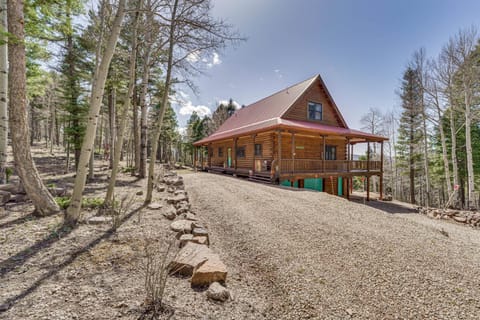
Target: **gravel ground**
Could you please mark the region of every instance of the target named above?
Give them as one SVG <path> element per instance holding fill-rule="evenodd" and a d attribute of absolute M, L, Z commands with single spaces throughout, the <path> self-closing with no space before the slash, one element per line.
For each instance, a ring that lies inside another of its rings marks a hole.
<path fill-rule="evenodd" d="M 216 309 L 218 319 L 244 319 L 249 318 L 288 319 L 479 319 L 480 311 L 480 231 L 449 222 L 434 220 L 418 214 L 407 214 L 404 207 L 378 202 L 374 205 L 382 210 L 322 193 L 306 191 L 298 191 L 254 183 L 225 176 L 201 173 L 183 175 L 194 209 L 209 228 L 212 248 L 219 253 L 229 269 L 227 284 L 234 294 L 234 301 L 226 304 L 223 309 Z"/>

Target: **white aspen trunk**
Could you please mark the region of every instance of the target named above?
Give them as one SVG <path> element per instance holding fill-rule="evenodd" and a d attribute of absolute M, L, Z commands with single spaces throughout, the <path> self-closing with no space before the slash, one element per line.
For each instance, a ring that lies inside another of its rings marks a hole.
<path fill-rule="evenodd" d="M 8 125 L 8 111 L 7 113 L 8 105 L 7 97 L 8 81 L 8 48 L 6 43 L 0 46 L 0 184 L 4 184 L 6 181 L 6 169 L 7 147 Z M 7 21 L 7 0 L 1 0 L 0 5 L 0 21 L 2 30 L 8 30 Z M 6 36 L 0 35 L 0 42 L 6 42 Z"/>
<path fill-rule="evenodd" d="M 456 130 L 454 118 L 453 104 L 451 102 L 450 107 L 450 117 L 451 149 L 452 166 L 453 172 L 453 184 L 455 185 L 459 185 L 459 177 L 458 166 L 456 148 Z M 458 200 L 458 193 L 455 197 L 456 201 L 455 202 L 459 201 Z M 450 102 L 454 101 L 450 98 Z"/>
<path fill-rule="evenodd" d="M 85 186 L 89 160 L 92 152 L 98 120 L 98 116 L 102 102 L 105 85 L 111 60 L 113 56 L 121 29 L 123 19 L 125 15 L 125 4 L 126 0 L 119 0 L 117 12 L 113 23 L 99 67 L 95 71 L 92 87 L 92 91 L 90 99 L 90 107 L 87 122 L 87 126 L 82 148 L 73 192 L 70 205 L 67 209 L 66 214 L 66 221 L 73 224 L 77 222 L 80 214 L 82 198 Z"/>
<path fill-rule="evenodd" d="M 137 31 L 140 12 L 139 12 L 143 6 L 143 1 L 140 0 L 138 4 L 137 10 L 133 24 L 132 37 L 132 48 L 130 57 L 129 78 L 129 84 L 128 89 L 120 119 L 119 133 L 117 139 L 113 156 L 113 163 L 110 180 L 105 199 L 105 205 L 110 205 L 112 204 L 116 180 L 116 176 L 118 172 L 118 168 L 121 156 L 124 139 L 128 113 L 133 95 L 135 85 L 136 73 Z"/>
<path fill-rule="evenodd" d="M 464 80 L 465 100 L 465 133 L 466 145 L 467 167 L 467 178 L 468 198 L 467 200 L 468 208 L 476 207 L 475 203 L 474 194 L 474 180 L 473 159 L 472 154 L 471 131 L 471 107 L 469 89 L 466 85 Z"/>
<path fill-rule="evenodd" d="M 146 97 L 148 90 L 148 86 L 150 66 L 150 57 L 151 45 L 147 43 L 148 47 L 145 52 L 144 59 L 144 65 L 143 72 L 142 87 L 140 95 L 140 106 L 141 110 L 140 127 L 140 146 L 139 169 L 139 178 L 146 178 L 147 149 L 147 112 Z"/>
<path fill-rule="evenodd" d="M 178 0 L 175 0 L 173 5 L 171 18 L 170 21 L 168 56 L 166 76 L 162 99 L 158 116 L 156 120 L 157 126 L 152 139 L 151 144 L 152 148 L 151 153 L 148 173 L 147 190 L 145 201 L 146 204 L 151 202 L 153 190 L 153 183 L 155 172 L 155 165 L 158 146 L 158 142 L 161 132 L 164 115 L 167 107 L 170 88 L 173 65 L 174 42 L 174 38 L 176 27 L 176 21 L 177 17 L 176 14 L 178 6 Z"/>
<path fill-rule="evenodd" d="M 451 183 L 450 172 L 448 156 L 446 142 L 446 138 L 442 121 L 442 117 L 440 108 L 437 105 L 437 112 L 438 118 L 439 120 L 438 125 L 442 147 L 442 158 L 444 163 L 444 167 L 445 177 L 447 188 L 447 193 L 449 197 L 453 189 L 452 188 Z"/>
<path fill-rule="evenodd" d="M 425 106 L 423 102 L 422 101 L 423 106 L 422 113 L 422 121 L 424 137 L 423 141 L 424 153 L 424 160 L 425 182 L 425 188 L 426 198 L 425 196 L 426 207 L 429 207 L 431 205 L 430 196 L 430 188 L 429 167 L 429 163 L 428 154 L 429 156 L 428 147 L 427 128 Z"/>
<path fill-rule="evenodd" d="M 26 58 L 24 36 L 24 23 L 23 2 L 19 1 L 8 1 L 8 31 L 13 36 L 16 41 L 9 43 L 8 55 L 9 69 L 8 77 L 9 107 L 9 113 L 11 128 L 12 144 L 15 166 L 27 194 L 34 204 L 36 214 L 43 216 L 60 211 L 59 207 L 50 193 L 43 183 L 35 165 L 29 147 L 29 134 L 26 93 Z"/>

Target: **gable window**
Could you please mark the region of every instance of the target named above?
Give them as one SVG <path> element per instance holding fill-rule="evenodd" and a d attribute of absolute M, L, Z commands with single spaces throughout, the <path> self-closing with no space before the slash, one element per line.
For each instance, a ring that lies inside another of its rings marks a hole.
<path fill-rule="evenodd" d="M 218 157 L 223 157 L 223 147 L 219 147 L 218 150 Z"/>
<path fill-rule="evenodd" d="M 308 119 L 311 120 L 322 120 L 322 104 L 320 103 L 312 102 L 308 102 Z"/>
<path fill-rule="evenodd" d="M 254 147 L 254 155 L 256 156 L 260 156 L 261 158 L 262 154 L 262 144 L 255 144 Z"/>
<path fill-rule="evenodd" d="M 240 146 L 242 147 L 237 147 L 236 154 L 237 158 L 245 158 L 245 146 Z"/>
<path fill-rule="evenodd" d="M 325 160 L 336 160 L 336 146 L 327 145 L 326 147 L 325 145 Z"/>

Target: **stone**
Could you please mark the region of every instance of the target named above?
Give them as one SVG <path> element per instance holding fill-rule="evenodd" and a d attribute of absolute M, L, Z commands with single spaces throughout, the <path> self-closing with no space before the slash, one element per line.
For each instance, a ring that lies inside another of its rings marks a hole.
<path fill-rule="evenodd" d="M 183 179 L 182 177 L 178 176 L 173 176 L 165 179 L 165 183 L 168 185 L 175 186 L 182 186 L 184 184 Z"/>
<path fill-rule="evenodd" d="M 181 202 L 175 205 L 176 209 L 177 215 L 179 215 L 183 213 L 187 213 L 188 212 L 190 208 L 190 204 L 186 202 Z"/>
<path fill-rule="evenodd" d="M 467 218 L 463 216 L 453 216 L 453 219 L 458 222 L 465 223 L 467 220 Z"/>
<path fill-rule="evenodd" d="M 191 233 L 192 229 L 192 226 L 193 222 L 189 220 L 177 220 L 170 225 L 170 227 L 173 231 L 187 233 Z"/>
<path fill-rule="evenodd" d="M 194 227 L 192 231 L 192 234 L 195 236 L 204 236 L 208 237 L 208 231 L 204 228 L 202 228 Z"/>
<path fill-rule="evenodd" d="M 184 234 L 182 235 L 181 235 L 179 239 L 180 243 L 180 247 L 186 246 L 185 245 L 186 243 L 191 242 L 192 242 L 193 238 L 193 235 L 191 234 Z"/>
<path fill-rule="evenodd" d="M 182 189 L 178 189 L 174 191 L 174 195 L 185 194 L 185 195 L 188 193 L 184 190 Z"/>
<path fill-rule="evenodd" d="M 190 209 L 191 206 L 189 202 L 188 201 L 188 197 L 187 200 L 183 200 L 179 202 L 177 202 L 174 204 L 176 208 L 183 207 Z M 176 197 L 178 197 L 177 195 Z"/>
<path fill-rule="evenodd" d="M 165 187 L 164 185 L 160 185 L 156 187 L 157 191 L 160 192 L 164 192 L 166 188 Z"/>
<path fill-rule="evenodd" d="M 200 264 L 193 270 L 193 274 L 191 280 L 191 286 L 199 286 L 208 285 L 214 282 L 220 281 L 223 282 L 226 280 L 227 274 L 227 269 L 225 265 L 216 254 L 213 254 L 208 257 L 206 261 Z M 197 244 L 197 246 L 201 246 L 207 248 L 207 246 L 203 246 Z"/>
<path fill-rule="evenodd" d="M 206 292 L 207 297 L 210 299 L 223 302 L 228 300 L 230 297 L 230 293 L 227 288 L 226 288 L 219 283 L 217 282 L 213 282 L 209 287 L 207 291 Z"/>
<path fill-rule="evenodd" d="M 149 209 L 153 210 L 157 210 L 163 207 L 163 205 L 162 204 L 157 202 L 152 202 L 154 203 L 150 203 L 147 207 Z"/>
<path fill-rule="evenodd" d="M 11 197 L 11 193 L 7 191 L 4 191 L 0 190 L 0 205 L 3 205 L 9 201 Z"/>
<path fill-rule="evenodd" d="M 170 263 L 168 267 L 170 271 L 175 274 L 179 274 L 188 276 L 192 275 L 194 271 L 197 267 L 205 262 L 210 259 L 215 255 L 211 249 L 206 246 L 201 245 L 190 242 L 187 242 L 184 246 Z"/>
<path fill-rule="evenodd" d="M 137 192 L 136 191 L 136 195 L 140 195 L 139 196 L 144 194 L 142 190 L 141 190 Z"/>
<path fill-rule="evenodd" d="M 188 201 L 188 199 L 186 195 L 184 194 L 179 194 L 179 195 L 167 198 L 167 203 L 172 204 L 176 204 L 183 201 Z"/>
<path fill-rule="evenodd" d="M 194 214 L 191 212 L 187 212 L 185 216 L 186 221 L 187 220 L 196 221 L 198 220 L 195 215 L 196 214 Z"/>
<path fill-rule="evenodd" d="M 208 237 L 202 236 L 193 236 L 192 234 L 193 237 L 191 241 L 195 243 L 196 243 L 203 245 L 209 245 L 209 241 Z"/>
<path fill-rule="evenodd" d="M 101 224 L 112 223 L 112 217 L 106 216 L 95 216 L 91 217 L 87 220 L 88 224 L 92 224 L 97 225 Z"/>
<path fill-rule="evenodd" d="M 196 220 L 193 224 L 193 228 L 205 228 L 205 226 L 201 223 L 197 221 Z"/>
<path fill-rule="evenodd" d="M 169 188 L 168 186 L 167 192 L 170 193 L 174 193 L 176 189 L 175 188 L 175 187 L 170 186 Z"/>
<path fill-rule="evenodd" d="M 174 220 L 176 217 L 176 210 L 173 208 L 172 207 L 168 208 L 164 213 L 163 211 L 163 216 L 170 220 Z"/>

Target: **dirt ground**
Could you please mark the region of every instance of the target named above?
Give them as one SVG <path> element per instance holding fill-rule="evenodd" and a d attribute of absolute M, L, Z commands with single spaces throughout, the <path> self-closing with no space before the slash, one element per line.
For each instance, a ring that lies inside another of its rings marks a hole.
<path fill-rule="evenodd" d="M 225 176 L 184 171 L 183 175 L 193 208 L 199 219 L 209 230 L 212 249 L 218 253 L 228 268 L 229 273 L 226 284 L 233 296 L 232 300 L 222 304 L 207 300 L 204 288 L 192 290 L 187 278 L 169 277 L 164 300 L 175 312 L 169 319 L 419 319 L 478 319 L 480 284 L 480 231 L 452 223 L 428 219 L 396 204 L 378 202 L 348 201 L 317 192 L 299 191 L 253 183 Z M 144 244 L 146 238 L 164 247 L 164 240 L 172 238 L 168 220 L 162 217 L 162 210 L 150 210 L 142 206 L 143 195 L 134 195 L 143 188 L 145 182 L 123 173 L 118 180 L 117 196 L 128 195 L 135 200 L 116 233 L 109 224 L 93 225 L 82 223 L 74 229 L 64 228 L 62 214 L 44 218 L 36 218 L 30 214 L 33 208 L 29 203 L 9 203 L 4 213 L 0 215 L 0 319 L 139 319 L 142 315 L 145 296 L 144 279 Z M 34 155 L 46 182 L 69 188 L 73 183 L 73 174 L 63 174 L 65 158 L 51 156 L 39 150 Z M 95 180 L 87 186 L 86 198 L 103 198 L 108 179 L 107 162 L 98 161 Z M 166 193 L 154 193 L 154 200 L 165 205 Z M 83 212 L 85 216 L 94 215 L 96 210 Z"/>

